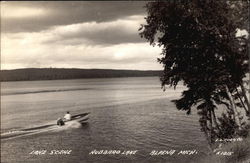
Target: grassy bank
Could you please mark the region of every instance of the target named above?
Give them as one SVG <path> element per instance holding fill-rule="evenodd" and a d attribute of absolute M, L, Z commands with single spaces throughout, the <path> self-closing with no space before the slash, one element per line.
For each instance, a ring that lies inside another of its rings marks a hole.
<path fill-rule="evenodd" d="M 219 149 L 217 151 L 210 155 L 206 158 L 202 160 L 201 159 L 201 163 L 211 163 L 209 162 L 218 163 L 250 163 L 250 138 L 248 135 L 248 137 L 238 142 L 231 142 L 224 145 Z M 229 152 L 233 152 L 232 153 L 231 155 L 225 155 L 229 153 Z M 249 132 L 250 134 L 250 129 Z M 228 153 L 225 153 L 226 152 Z"/>

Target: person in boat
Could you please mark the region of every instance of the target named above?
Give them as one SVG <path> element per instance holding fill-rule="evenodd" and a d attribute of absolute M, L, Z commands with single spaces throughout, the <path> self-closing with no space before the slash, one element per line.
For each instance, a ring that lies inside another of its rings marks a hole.
<path fill-rule="evenodd" d="M 70 121 L 72 117 L 69 111 L 67 111 L 67 112 L 64 116 L 64 121 Z"/>
<path fill-rule="evenodd" d="M 62 126 L 65 124 L 62 118 L 58 118 L 57 121 L 57 125 Z"/>

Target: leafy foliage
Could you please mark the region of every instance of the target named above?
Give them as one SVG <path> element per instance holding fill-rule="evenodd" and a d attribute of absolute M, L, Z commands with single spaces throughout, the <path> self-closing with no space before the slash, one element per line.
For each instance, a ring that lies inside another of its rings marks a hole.
<path fill-rule="evenodd" d="M 192 107 L 197 105 L 200 117 L 200 123 L 203 131 L 210 137 L 211 143 L 214 136 L 216 136 L 215 128 L 219 130 L 223 126 L 227 125 L 232 126 L 219 133 L 221 136 L 234 133 L 236 129 L 241 129 L 241 120 L 236 107 L 243 107 L 245 103 L 236 102 L 237 98 L 244 98 L 236 89 L 242 85 L 243 79 L 249 71 L 248 38 L 243 36 L 237 38 L 236 34 L 239 30 L 246 27 L 248 20 L 247 10 L 249 6 L 249 2 L 239 1 L 235 2 L 219 1 L 211 1 L 194 0 L 190 1 L 162 1 L 148 2 L 146 6 L 148 14 L 146 18 L 146 24 L 141 26 L 140 31 L 140 36 L 148 40 L 151 45 L 157 45 L 162 47 L 162 57 L 157 60 L 164 65 L 164 72 L 161 78 L 162 86 L 169 85 L 175 87 L 182 80 L 189 90 L 184 91 L 180 99 L 174 101 L 178 110 L 184 110 L 190 115 Z M 218 123 L 215 113 L 216 106 L 223 104 L 228 108 L 227 116 L 224 114 Z"/>

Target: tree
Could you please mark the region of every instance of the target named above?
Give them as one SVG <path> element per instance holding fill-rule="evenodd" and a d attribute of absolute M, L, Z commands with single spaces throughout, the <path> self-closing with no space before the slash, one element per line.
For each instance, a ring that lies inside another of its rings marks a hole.
<path fill-rule="evenodd" d="M 162 1 L 148 2 L 146 6 L 148 14 L 146 18 L 146 24 L 140 28 L 140 35 L 149 41 L 152 46 L 159 45 L 162 49 L 162 57 L 157 60 L 164 65 L 164 72 L 161 78 L 162 86 L 170 85 L 174 87 L 182 80 L 189 90 L 183 92 L 182 97 L 178 100 L 174 101 L 178 109 L 187 111 L 189 115 L 193 106 L 197 106 L 199 113 L 201 126 L 209 141 L 209 144 L 213 144 L 216 137 L 221 137 L 221 135 L 217 135 L 223 128 L 220 126 L 225 126 L 225 122 L 231 122 L 232 119 L 236 127 L 233 128 L 233 135 L 237 135 L 240 131 L 244 129 L 244 124 L 242 121 L 242 117 L 239 112 L 242 107 L 245 111 L 245 115 L 249 115 L 249 104 L 243 84 L 243 80 L 249 71 L 248 38 L 243 36 L 239 37 L 236 36 L 237 31 L 246 27 L 246 23 L 248 19 L 246 12 L 249 6 L 249 2 L 237 1 L 238 2 L 192 0 L 188 2 L 180 1 Z M 222 105 L 226 106 L 227 112 L 218 120 L 217 115 L 215 112 Z"/>

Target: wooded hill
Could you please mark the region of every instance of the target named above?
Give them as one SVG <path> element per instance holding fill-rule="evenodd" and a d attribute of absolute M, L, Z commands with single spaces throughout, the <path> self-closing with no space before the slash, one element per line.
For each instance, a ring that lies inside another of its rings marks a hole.
<path fill-rule="evenodd" d="M 102 78 L 121 77 L 133 77 L 160 76 L 161 72 L 162 71 L 151 71 L 129 70 L 124 70 L 102 69 L 74 69 L 54 68 L 29 68 L 25 69 L 5 70 L 0 70 L 0 81 L 19 81 L 40 80 L 47 80 L 66 79 L 70 79 L 91 78 Z"/>

